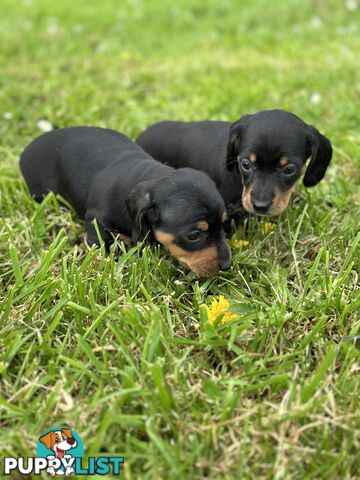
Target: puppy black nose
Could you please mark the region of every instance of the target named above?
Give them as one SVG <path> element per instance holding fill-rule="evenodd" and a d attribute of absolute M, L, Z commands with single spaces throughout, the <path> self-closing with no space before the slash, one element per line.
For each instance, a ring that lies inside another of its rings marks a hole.
<path fill-rule="evenodd" d="M 271 205 L 271 201 L 253 201 L 253 206 L 256 213 L 265 213 L 270 209 Z"/>
<path fill-rule="evenodd" d="M 67 437 L 67 442 L 71 445 L 73 445 L 75 442 L 76 441 L 74 437 L 69 437 L 68 439 Z"/>
<path fill-rule="evenodd" d="M 231 251 L 227 244 L 225 243 L 220 247 L 219 252 L 218 263 L 221 270 L 228 270 L 231 266 L 232 264 Z"/>
<path fill-rule="evenodd" d="M 227 258 L 229 259 L 219 261 L 219 266 L 221 270 L 227 270 L 231 267 L 232 263 L 232 262 L 231 258 Z"/>

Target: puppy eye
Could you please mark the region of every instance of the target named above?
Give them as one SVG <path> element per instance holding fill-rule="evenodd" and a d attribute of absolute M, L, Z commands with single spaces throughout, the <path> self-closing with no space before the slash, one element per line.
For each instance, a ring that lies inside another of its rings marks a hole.
<path fill-rule="evenodd" d="M 283 168 L 282 173 L 287 176 L 289 176 L 295 174 L 297 170 L 296 166 L 293 164 L 288 164 Z"/>
<path fill-rule="evenodd" d="M 202 233 L 198 230 L 194 230 L 196 231 L 189 232 L 187 235 L 187 239 L 190 241 L 195 241 L 199 239 L 201 234 Z"/>
<path fill-rule="evenodd" d="M 252 170 L 252 163 L 247 159 L 243 159 L 240 161 L 240 165 L 243 171 L 248 173 L 249 172 Z"/>

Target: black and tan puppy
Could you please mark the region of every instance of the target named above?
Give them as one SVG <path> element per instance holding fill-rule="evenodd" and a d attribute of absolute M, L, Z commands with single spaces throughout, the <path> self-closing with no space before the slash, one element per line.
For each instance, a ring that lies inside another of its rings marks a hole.
<path fill-rule="evenodd" d="M 303 182 L 306 187 L 314 186 L 323 178 L 332 156 L 332 148 L 329 140 L 314 127 L 305 123 L 294 114 L 281 110 L 266 110 L 250 115 L 245 115 L 234 123 L 215 121 L 193 122 L 188 123 L 169 121 L 160 122 L 151 126 L 138 137 L 137 143 L 154 158 L 175 168 L 190 167 L 207 172 L 215 182 L 224 199 L 230 215 L 234 213 L 241 204 L 246 211 L 260 215 L 278 215 L 286 209 L 296 182 L 303 173 L 307 158 L 311 157 L 306 169 Z"/>
<path fill-rule="evenodd" d="M 176 170 L 155 161 L 137 145 L 119 132 L 93 127 L 75 127 L 56 130 L 38 137 L 22 153 L 20 163 L 22 172 L 32 195 L 39 202 L 50 191 L 59 194 L 73 206 L 80 217 L 85 218 L 88 244 L 99 243 L 93 221 L 97 221 L 100 233 L 107 247 L 113 242 L 112 232 L 131 236 L 134 243 L 148 233 L 163 245 L 180 261 L 197 274 L 205 276 L 215 274 L 221 269 L 228 269 L 231 264 L 231 254 L 225 238 L 223 224 L 226 218 L 224 202 L 211 179 L 206 174 L 187 168 Z"/>

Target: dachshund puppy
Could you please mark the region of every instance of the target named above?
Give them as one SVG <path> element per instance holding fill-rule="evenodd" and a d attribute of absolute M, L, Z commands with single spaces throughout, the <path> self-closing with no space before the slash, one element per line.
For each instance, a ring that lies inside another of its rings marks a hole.
<path fill-rule="evenodd" d="M 226 241 L 223 225 L 226 219 L 225 205 L 212 180 L 204 173 L 187 168 L 176 170 L 154 160 L 137 145 L 122 134 L 112 130 L 93 127 L 71 127 L 52 131 L 37 138 L 22 153 L 20 161 L 21 170 L 33 197 L 40 202 L 49 191 L 59 194 L 73 206 L 79 216 L 86 221 L 87 240 L 90 245 L 100 243 L 92 220 L 96 219 L 101 236 L 107 248 L 113 241 L 112 233 L 131 235 L 134 244 L 149 233 L 180 261 L 197 274 L 207 276 L 215 274 L 221 269 L 228 269 L 231 265 L 231 253 Z"/>
<path fill-rule="evenodd" d="M 314 127 L 305 123 L 294 114 L 281 110 L 266 110 L 250 115 L 245 115 L 234 123 L 215 121 L 193 122 L 187 123 L 171 121 L 160 122 L 151 126 L 138 137 L 137 143 L 154 158 L 175 168 L 190 167 L 207 172 L 215 182 L 231 215 L 238 211 L 241 205 L 249 213 L 272 216 L 281 214 L 286 208 L 295 184 L 305 169 L 306 160 L 311 157 L 306 169 L 303 182 L 306 187 L 314 186 L 323 178 L 332 156 L 331 142 Z"/>

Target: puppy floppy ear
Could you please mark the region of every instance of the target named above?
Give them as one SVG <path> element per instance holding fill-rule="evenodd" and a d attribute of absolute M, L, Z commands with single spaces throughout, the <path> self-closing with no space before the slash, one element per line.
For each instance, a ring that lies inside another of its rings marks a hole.
<path fill-rule="evenodd" d="M 55 433 L 51 431 L 39 438 L 39 441 L 45 445 L 48 449 L 52 450 L 52 447 L 55 443 L 55 437 L 56 437 Z"/>
<path fill-rule="evenodd" d="M 134 244 L 143 238 L 151 230 L 151 226 L 158 221 L 158 214 L 154 199 L 154 196 L 151 187 L 150 182 L 142 182 L 132 190 L 126 202 L 127 208 L 132 221 L 132 240 Z"/>
<path fill-rule="evenodd" d="M 242 133 L 243 129 L 245 125 L 252 115 L 244 115 L 238 121 L 233 123 L 230 128 L 229 137 L 227 145 L 226 154 L 226 166 L 228 170 L 232 170 L 237 162 L 237 158 L 239 154 L 238 144 L 238 140 Z"/>
<path fill-rule="evenodd" d="M 311 159 L 304 176 L 303 182 L 306 187 L 310 187 L 315 185 L 321 181 L 325 174 L 332 157 L 332 147 L 330 141 L 324 136 L 312 125 L 308 125 L 307 130 L 307 140 L 310 148 L 309 155 L 311 154 Z"/>

